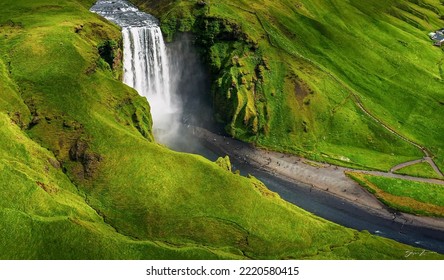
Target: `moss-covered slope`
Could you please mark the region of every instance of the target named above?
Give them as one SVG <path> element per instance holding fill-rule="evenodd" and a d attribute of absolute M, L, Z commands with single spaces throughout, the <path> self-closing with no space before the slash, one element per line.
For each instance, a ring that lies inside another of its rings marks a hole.
<path fill-rule="evenodd" d="M 404 258 L 406 250 L 414 249 L 396 242 L 345 228 L 316 217 L 282 200 L 256 180 L 235 175 L 228 170 L 201 157 L 173 152 L 152 141 L 149 107 L 145 99 L 116 79 L 118 74 L 120 32 L 116 27 L 88 11 L 93 0 L 3 0 L 0 6 L 0 259 L 125 259 L 156 258 L 160 259 L 257 258 Z M 437 254 L 428 254 L 423 258 L 443 258 Z M 100 49 L 105 46 L 109 47 L 105 53 Z"/>
<path fill-rule="evenodd" d="M 444 52 L 433 45 L 426 34 L 444 26 L 442 1 L 384 0 L 359 1 L 327 0 L 230 1 L 226 0 L 205 1 L 133 0 L 161 18 L 163 29 L 171 40 L 177 31 L 192 30 L 196 35 L 214 75 L 214 103 L 220 120 L 227 124 L 227 131 L 237 138 L 277 150 L 290 151 L 319 160 L 350 166 L 387 170 L 399 163 L 424 156 L 421 150 L 388 130 L 374 119 L 374 117 L 404 137 L 427 149 L 440 167 L 444 170 L 444 129 L 442 121 L 444 114 L 443 64 Z"/>

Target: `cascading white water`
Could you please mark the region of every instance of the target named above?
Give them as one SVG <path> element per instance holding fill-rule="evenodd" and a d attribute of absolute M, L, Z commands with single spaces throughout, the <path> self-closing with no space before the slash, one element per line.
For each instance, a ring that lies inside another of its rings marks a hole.
<path fill-rule="evenodd" d="M 167 143 L 169 138 L 174 134 L 178 125 L 178 107 L 176 106 L 172 97 L 170 72 L 168 58 L 166 48 L 161 31 L 155 18 L 148 14 L 142 12 L 124 0 L 99 0 L 90 10 L 95 12 L 112 21 L 122 27 L 123 44 L 124 48 L 123 56 L 124 72 L 124 83 L 137 90 L 139 94 L 146 97 L 150 103 L 155 137 L 160 142 Z"/>
<path fill-rule="evenodd" d="M 170 86 L 171 82 L 169 71 L 169 64 L 165 46 L 161 32 L 159 27 L 155 26 L 149 27 L 127 27 L 122 30 L 123 36 L 124 54 L 123 64 L 124 62 L 124 83 L 134 88 L 143 96 L 146 96 L 151 106 L 151 113 L 153 117 L 154 127 L 155 131 L 162 136 L 166 133 L 167 124 L 173 121 L 174 114 L 178 110 L 173 105 Z"/>
<path fill-rule="evenodd" d="M 171 96 L 170 92 L 169 64 L 160 28 L 156 27 L 136 27 L 132 28 L 127 28 L 123 29 L 124 51 L 124 82 L 128 85 L 134 88 L 142 95 L 148 97 L 158 95 L 162 95 L 167 106 L 169 106 Z"/>

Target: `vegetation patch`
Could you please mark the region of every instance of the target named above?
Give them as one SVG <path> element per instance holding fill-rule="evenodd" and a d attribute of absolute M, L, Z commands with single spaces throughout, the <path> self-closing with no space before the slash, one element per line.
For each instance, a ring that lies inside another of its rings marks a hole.
<path fill-rule="evenodd" d="M 216 160 L 216 164 L 220 166 L 223 170 L 225 170 L 229 172 L 232 172 L 232 168 L 230 160 L 228 156 L 224 156 L 226 157 L 220 157 Z"/>
<path fill-rule="evenodd" d="M 443 179 L 443 177 L 436 173 L 436 171 L 432 168 L 428 162 L 423 162 L 416 164 L 405 167 L 394 172 L 397 174 L 407 175 L 417 177 L 430 178 Z"/>
<path fill-rule="evenodd" d="M 122 42 L 118 43 L 114 40 L 106 40 L 100 43 L 97 48 L 100 56 L 98 63 L 98 66 L 113 71 L 118 79 L 122 79 L 122 65 L 123 59 L 122 46 Z"/>
<path fill-rule="evenodd" d="M 422 215 L 444 217 L 444 188 L 442 185 L 398 179 L 376 176 L 355 172 L 347 172 L 346 175 L 353 179 L 372 193 L 385 204 L 392 208 L 403 212 Z"/>

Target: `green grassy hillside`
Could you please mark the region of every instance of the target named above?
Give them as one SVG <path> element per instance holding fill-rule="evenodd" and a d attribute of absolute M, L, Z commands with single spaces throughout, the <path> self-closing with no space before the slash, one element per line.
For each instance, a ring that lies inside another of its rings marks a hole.
<path fill-rule="evenodd" d="M 423 157 L 421 150 L 406 139 L 426 148 L 443 171 L 444 167 L 444 123 L 444 101 L 443 74 L 444 52 L 433 45 L 426 34 L 444 26 L 444 2 L 437 0 L 375 0 L 365 1 L 323 0 L 233 1 L 225 0 L 203 1 L 169 1 L 133 0 L 161 18 L 164 31 L 171 40 L 177 31 L 191 30 L 195 33 L 214 75 L 214 102 L 220 120 L 227 124 L 227 131 L 237 138 L 276 150 L 294 152 L 317 160 L 355 167 L 387 170 L 401 162 Z M 397 136 L 383 126 L 385 125 L 407 139 Z"/>
<path fill-rule="evenodd" d="M 406 258 L 405 251 L 416 249 L 386 239 L 348 229 L 319 218 L 283 201 L 254 178 L 240 177 L 199 156 L 177 153 L 153 142 L 149 106 L 146 100 L 118 80 L 120 59 L 120 32 L 117 28 L 89 11 L 93 0 L 2 0 L 0 4 L 0 140 L 0 259 L 154 259 L 283 258 L 378 258 Z M 437 254 L 431 253 L 417 258 L 443 258 Z M 98 51 L 107 45 L 110 49 L 105 52 Z"/>

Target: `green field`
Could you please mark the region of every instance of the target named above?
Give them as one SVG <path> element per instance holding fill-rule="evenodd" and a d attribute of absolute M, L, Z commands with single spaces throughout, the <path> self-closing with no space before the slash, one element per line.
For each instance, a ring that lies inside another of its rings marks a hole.
<path fill-rule="evenodd" d="M 444 185 L 429 183 L 404 180 L 370 175 L 355 172 L 351 172 L 347 175 L 355 180 L 364 187 L 366 188 L 384 203 L 394 209 L 408 213 L 433 216 L 444 217 Z"/>
<path fill-rule="evenodd" d="M 119 45 L 121 34 L 117 27 L 88 11 L 94 0 L 2 0 L 0 4 L 0 140 L 0 259 L 293 259 L 406 259 L 405 252 L 414 248 L 383 238 L 349 229 L 324 220 L 283 201 L 254 178 L 241 177 L 216 164 L 198 156 L 173 152 L 153 142 L 148 102 L 119 80 L 121 60 Z M 113 58 L 99 56 L 99 49 L 109 45 Z M 431 254 L 413 256 L 417 258 L 442 259 L 443 255 Z M 415 151 L 406 152 L 405 158 L 417 156 Z"/>
<path fill-rule="evenodd" d="M 395 165 L 424 156 L 420 149 L 384 128 L 381 123 L 428 150 L 440 168 L 444 170 L 444 106 L 443 71 L 444 51 L 434 46 L 426 34 L 444 26 L 442 1 L 384 0 L 359 1 L 327 0 L 232 1 L 226 0 L 206 1 L 206 5 L 196 5 L 196 1 L 132 0 L 161 18 L 163 31 L 171 39 L 177 31 L 193 30 L 214 75 L 213 89 L 215 108 L 221 121 L 227 125 L 227 131 L 237 138 L 276 150 L 296 153 L 320 161 L 326 161 L 341 165 L 369 169 L 388 170 Z M 365 113 L 359 103 L 372 117 Z"/>
<path fill-rule="evenodd" d="M 395 171 L 395 173 L 399 174 L 408 175 L 416 177 L 430 178 L 443 179 L 443 177 L 436 173 L 434 169 L 432 168 L 428 162 L 423 162 L 421 163 L 420 163 L 408 166 Z"/>

